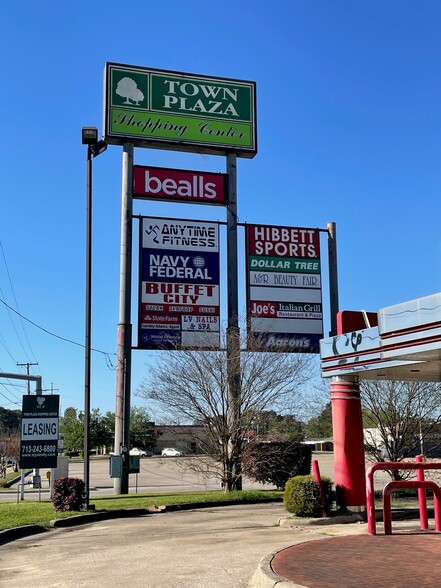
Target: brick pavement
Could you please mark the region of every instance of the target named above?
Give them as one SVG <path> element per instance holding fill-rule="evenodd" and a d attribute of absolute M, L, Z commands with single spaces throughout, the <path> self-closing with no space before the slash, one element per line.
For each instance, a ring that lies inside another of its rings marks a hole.
<path fill-rule="evenodd" d="M 277 553 L 272 560 L 271 567 L 276 574 L 296 584 L 310 588 L 427 588 L 439 588 L 441 584 L 441 535 L 433 532 L 411 531 L 413 532 L 398 532 L 391 535 L 361 536 L 348 536 L 314 540 L 292 546 Z"/>

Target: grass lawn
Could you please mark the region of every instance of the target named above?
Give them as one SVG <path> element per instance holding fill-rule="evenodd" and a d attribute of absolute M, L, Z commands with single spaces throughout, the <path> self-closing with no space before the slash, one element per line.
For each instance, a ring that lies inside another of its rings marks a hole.
<path fill-rule="evenodd" d="M 89 503 L 95 506 L 95 511 L 108 511 L 124 509 L 143 508 L 154 506 L 189 504 L 197 504 L 215 502 L 236 501 L 240 503 L 241 501 L 271 499 L 277 500 L 283 497 L 283 491 L 251 491 L 235 491 L 227 493 L 220 491 L 177 493 L 161 494 L 157 493 L 137 494 L 92 498 Z M 14 502 L 0 502 L 0 531 L 24 525 L 34 524 L 48 527 L 50 521 L 56 518 L 63 518 L 80 514 L 77 512 L 57 513 L 50 501 L 36 501 L 26 500 L 18 503 Z"/>

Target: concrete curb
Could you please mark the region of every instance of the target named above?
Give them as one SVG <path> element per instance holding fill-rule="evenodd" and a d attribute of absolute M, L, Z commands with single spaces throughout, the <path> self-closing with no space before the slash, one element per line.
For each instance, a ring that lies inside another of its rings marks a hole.
<path fill-rule="evenodd" d="M 45 532 L 46 530 L 43 526 L 37 525 L 26 525 L 0 531 L 0 546 L 11 541 L 28 536 Z"/>
<path fill-rule="evenodd" d="M 311 525 L 312 526 L 322 526 L 340 524 L 366 523 L 364 515 L 356 513 L 349 513 L 351 514 L 338 515 L 322 518 L 303 518 L 299 517 L 281 518 L 278 522 L 279 526 L 284 527 L 302 527 Z"/>
<path fill-rule="evenodd" d="M 273 559 L 277 552 L 273 552 L 263 557 L 262 558 L 248 585 L 248 588 L 307 588 L 305 586 L 290 582 L 279 576 L 273 571 L 271 564 Z"/>

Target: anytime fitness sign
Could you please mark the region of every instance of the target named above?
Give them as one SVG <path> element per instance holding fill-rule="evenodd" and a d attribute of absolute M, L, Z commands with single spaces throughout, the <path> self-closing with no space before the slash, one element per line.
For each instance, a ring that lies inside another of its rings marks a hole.
<path fill-rule="evenodd" d="M 319 353 L 319 341 L 323 336 L 323 316 L 321 290 L 319 230 L 315 229 L 247 225 L 246 230 L 247 264 L 247 282 L 248 338 L 249 342 L 259 342 L 266 351 L 285 351 Z"/>
<path fill-rule="evenodd" d="M 220 344 L 219 299 L 219 243 L 217 223 L 185 220 L 165 219 L 142 217 L 140 224 L 140 255 L 138 347 L 146 349 L 183 348 L 218 348 Z"/>
<path fill-rule="evenodd" d="M 104 125 L 104 138 L 110 144 L 122 144 L 129 142 L 141 147 L 177 150 L 224 155 L 229 152 L 234 152 L 240 157 L 253 158 L 257 152 L 256 129 L 256 91 L 255 82 L 211 77 L 111 63 L 107 63 L 105 68 Z"/>

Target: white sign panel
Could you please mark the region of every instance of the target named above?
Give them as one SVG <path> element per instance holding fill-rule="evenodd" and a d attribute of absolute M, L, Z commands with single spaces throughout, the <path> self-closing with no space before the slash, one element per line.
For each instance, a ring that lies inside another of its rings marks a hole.
<path fill-rule="evenodd" d="M 182 348 L 186 347 L 207 348 L 218 348 L 220 344 L 220 284 L 218 223 L 143 217 L 140 224 L 140 274 L 138 347 L 147 349 Z"/>
<path fill-rule="evenodd" d="M 183 251 L 206 251 L 219 252 L 218 233 L 218 227 L 217 223 L 211 223 L 195 221 L 151 218 L 144 218 L 142 223 L 143 227 L 142 232 L 142 247 L 145 249 L 153 249 Z"/>
<path fill-rule="evenodd" d="M 247 267 L 247 276 L 248 343 L 252 346 L 258 344 L 261 349 L 269 351 L 286 351 L 319 353 L 319 340 L 323 337 L 323 316 L 321 286 L 320 249 L 319 229 L 277 227 L 258 225 L 246 225 Z"/>

